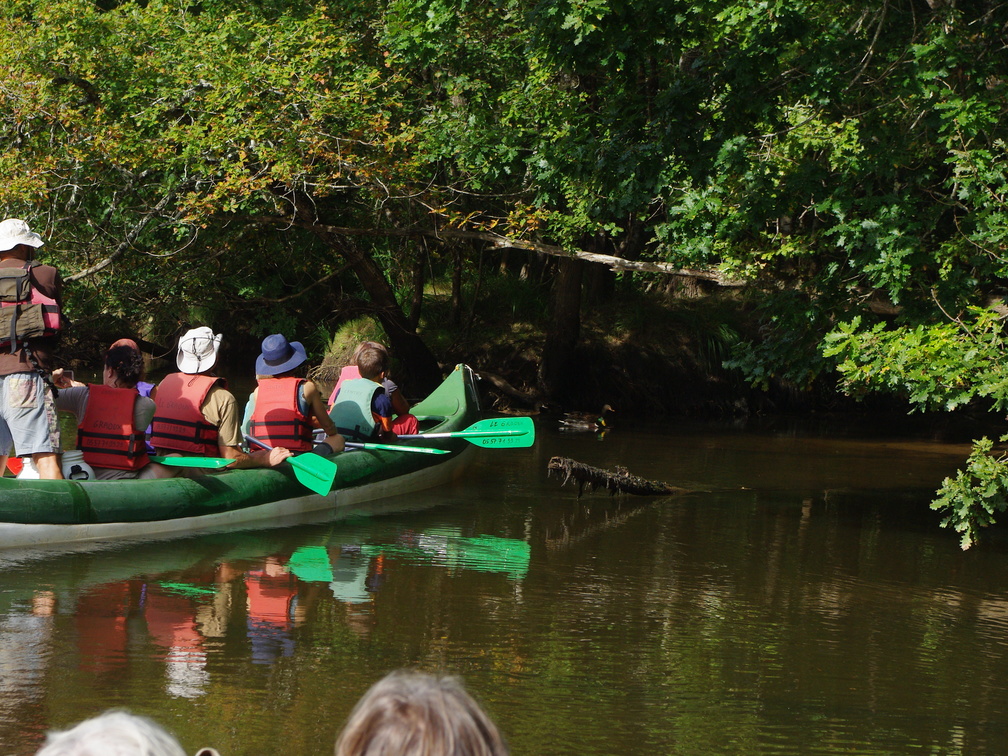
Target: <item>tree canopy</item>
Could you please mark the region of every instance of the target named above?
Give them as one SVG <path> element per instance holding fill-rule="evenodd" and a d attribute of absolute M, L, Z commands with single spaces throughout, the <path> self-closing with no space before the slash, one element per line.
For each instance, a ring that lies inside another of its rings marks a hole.
<path fill-rule="evenodd" d="M 757 386 L 781 381 L 799 387 L 837 378 L 844 391 L 900 394 L 918 408 L 1006 408 L 1002 298 L 1005 285 L 1008 3 L 952 0 L 891 0 L 871 5 L 793 0 L 682 2 L 674 0 L 335 0 L 312 2 L 14 0 L 0 10 L 7 31 L 0 45 L 0 200 L 7 211 L 50 229 L 56 261 L 74 281 L 71 306 L 80 324 L 111 316 L 165 334 L 191 320 L 253 314 L 251 335 L 326 321 L 337 308 L 373 312 L 420 384 L 434 381 L 438 362 L 416 329 L 417 286 L 428 268 L 446 270 L 492 244 L 545 251 L 556 258 L 554 338 L 543 351 L 560 361 L 540 376 L 548 394 L 576 339 L 585 253 L 745 285 L 764 317 L 759 338 L 740 343 L 728 364 Z M 977 506 L 1003 510 L 1006 501 L 977 494 L 989 484 L 1004 492 L 1008 468 L 998 467 L 939 495 L 969 545 Z M 648 273 L 627 273 L 638 284 Z"/>

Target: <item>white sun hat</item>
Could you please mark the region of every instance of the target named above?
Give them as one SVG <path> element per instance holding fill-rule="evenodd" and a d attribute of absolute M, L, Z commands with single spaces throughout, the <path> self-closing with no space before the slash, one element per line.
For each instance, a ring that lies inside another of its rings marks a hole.
<path fill-rule="evenodd" d="M 210 328 L 204 326 L 192 329 L 187 332 L 179 339 L 177 357 L 177 365 L 180 371 L 187 374 L 198 374 L 210 369 L 215 363 L 223 334 L 214 334 Z"/>
<path fill-rule="evenodd" d="M 32 232 L 28 224 L 20 219 L 11 218 L 0 222 L 0 252 L 10 250 L 21 244 L 25 244 L 37 248 L 43 245 L 43 239 L 36 233 Z"/>

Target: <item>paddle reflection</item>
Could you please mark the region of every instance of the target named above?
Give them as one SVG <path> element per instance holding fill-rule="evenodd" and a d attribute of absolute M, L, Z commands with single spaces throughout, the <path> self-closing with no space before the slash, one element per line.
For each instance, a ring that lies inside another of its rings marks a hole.
<path fill-rule="evenodd" d="M 483 535 L 464 535 L 459 528 L 433 527 L 426 529 L 384 529 L 376 533 L 330 532 L 322 538 L 313 530 L 308 543 L 292 543 L 263 554 L 264 538 L 194 541 L 187 561 L 184 549 L 161 548 L 133 549 L 117 554 L 80 554 L 69 558 L 63 579 L 55 575 L 53 589 L 28 588 L 34 582 L 31 568 L 4 577 L 14 588 L 0 620 L 3 709 L 6 721 L 13 726 L 32 727 L 18 712 L 18 700 L 27 706 L 50 684 L 56 668 L 49 669 L 54 648 L 72 649 L 80 679 L 97 689 L 112 691 L 130 680 L 160 678 L 161 693 L 169 698 L 196 699 L 211 694 L 216 670 L 244 662 L 251 668 L 275 665 L 296 655 L 300 644 L 317 642 L 312 635 L 320 621 L 347 630 L 328 642 L 354 644 L 368 640 L 379 622 L 376 602 L 385 590 L 415 591 L 416 567 L 441 570 L 448 579 L 464 571 L 495 574 L 508 581 L 519 581 L 527 576 L 530 548 L 524 541 Z M 24 586 L 23 599 L 14 599 L 18 583 Z M 70 624 L 58 622 L 58 613 L 69 617 Z M 153 662 L 161 666 L 160 674 L 149 666 Z M 158 571 L 159 562 L 171 568 Z"/>

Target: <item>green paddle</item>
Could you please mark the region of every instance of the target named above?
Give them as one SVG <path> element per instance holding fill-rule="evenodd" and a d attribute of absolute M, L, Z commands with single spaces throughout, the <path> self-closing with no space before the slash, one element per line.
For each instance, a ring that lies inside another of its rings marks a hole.
<path fill-rule="evenodd" d="M 294 468 L 295 477 L 302 485 L 319 494 L 324 495 L 329 494 L 337 472 L 337 464 L 317 454 L 309 453 L 289 457 L 285 460 Z M 244 435 L 248 441 L 268 450 L 274 448 L 249 435 Z"/>
<path fill-rule="evenodd" d="M 234 460 L 223 458 L 199 457 L 152 456 L 149 457 L 150 461 L 161 464 L 166 466 L 217 469 L 226 467 L 234 462 Z"/>
<path fill-rule="evenodd" d="M 451 450 L 423 447 L 415 447 L 403 445 L 372 443 L 345 442 L 345 447 L 349 449 L 361 449 L 384 450 L 419 453 L 434 454 L 449 454 Z"/>
<path fill-rule="evenodd" d="M 521 448 L 533 446 L 535 439 L 535 430 L 533 420 L 528 417 L 509 417 L 505 418 L 491 418 L 479 421 L 460 431 L 448 432 L 399 435 L 398 439 L 462 438 L 473 444 L 487 448 Z"/>

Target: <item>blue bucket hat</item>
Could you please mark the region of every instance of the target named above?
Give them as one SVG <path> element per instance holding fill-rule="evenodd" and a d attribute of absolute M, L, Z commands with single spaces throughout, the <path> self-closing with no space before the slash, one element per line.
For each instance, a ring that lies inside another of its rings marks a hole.
<path fill-rule="evenodd" d="M 300 342 L 290 342 L 281 334 L 273 334 L 266 337 L 263 341 L 261 347 L 262 352 L 256 361 L 256 374 L 263 375 L 277 375 L 291 370 L 305 362 L 307 358 L 306 351 Z"/>

